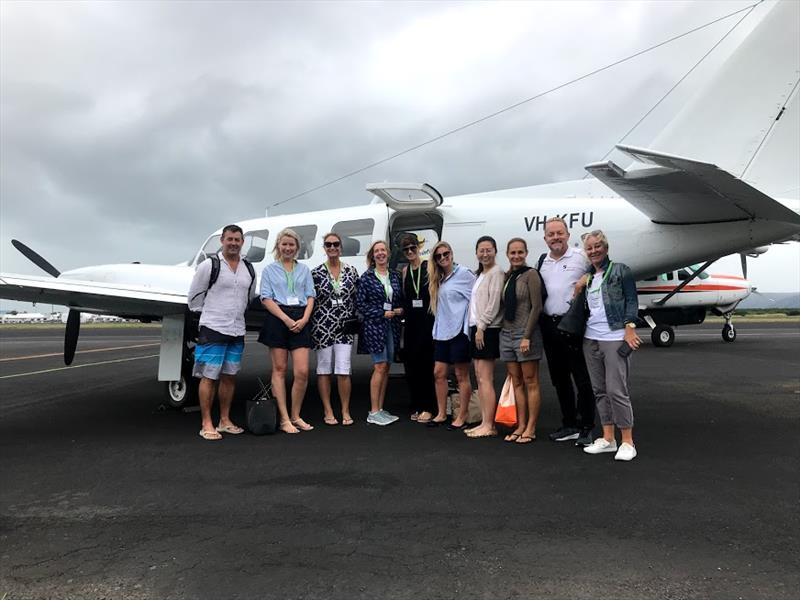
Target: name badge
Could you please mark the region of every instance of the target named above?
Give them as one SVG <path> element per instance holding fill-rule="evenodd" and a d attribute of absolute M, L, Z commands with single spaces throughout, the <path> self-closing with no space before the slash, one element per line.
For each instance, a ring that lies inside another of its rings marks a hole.
<path fill-rule="evenodd" d="M 298 306 L 300 303 L 299 298 L 296 296 L 288 296 L 287 299 L 287 305 L 290 306 Z"/>
<path fill-rule="evenodd" d="M 340 299 L 332 299 L 332 306 L 341 306 L 343 305 L 343 301 Z"/>
<path fill-rule="evenodd" d="M 423 308 L 423 300 L 421 299 L 412 299 L 412 308 Z"/>
<path fill-rule="evenodd" d="M 393 311 L 392 304 L 387 302 L 388 303 L 384 303 L 383 306 L 384 311 Z"/>

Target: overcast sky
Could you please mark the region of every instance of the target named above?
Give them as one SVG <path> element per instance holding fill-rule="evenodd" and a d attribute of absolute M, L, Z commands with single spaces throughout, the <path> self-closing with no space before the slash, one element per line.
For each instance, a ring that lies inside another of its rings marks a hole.
<path fill-rule="evenodd" d="M 748 5 L 748 1 L 660 2 L 380 2 L 2 2 L 0 13 L 0 271 L 41 274 L 9 245 L 12 237 L 25 242 L 62 270 L 93 264 L 136 261 L 173 264 L 191 257 L 210 233 L 226 222 L 261 216 L 270 205 Z M 735 16 L 632 61 L 271 211 L 293 212 L 369 202 L 366 181 L 428 181 L 446 196 L 580 178 L 585 164 L 598 160 L 735 23 Z M 764 13 L 755 11 L 626 142 L 645 146 Z M 751 280 L 763 291 L 784 292 L 800 290 L 800 244 L 774 248 L 750 265 Z M 739 273 L 737 259 L 726 262 L 729 272 Z"/>

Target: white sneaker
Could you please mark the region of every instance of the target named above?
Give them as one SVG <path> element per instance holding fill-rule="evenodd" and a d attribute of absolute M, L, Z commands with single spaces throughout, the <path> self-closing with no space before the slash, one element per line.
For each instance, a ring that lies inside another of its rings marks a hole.
<path fill-rule="evenodd" d="M 637 456 L 637 452 L 634 446 L 630 444 L 626 443 L 622 443 L 619 448 L 614 458 L 619 461 L 631 461 Z"/>
<path fill-rule="evenodd" d="M 387 421 L 386 425 L 396 422 L 400 418 L 396 416 L 383 409 L 377 412 L 379 412 L 379 413 L 385 421 Z"/>
<path fill-rule="evenodd" d="M 385 426 L 389 424 L 387 420 L 381 412 L 377 411 L 378 412 L 368 412 L 367 423 L 381 426 Z"/>
<path fill-rule="evenodd" d="M 585 453 L 592 454 L 608 453 L 617 451 L 617 446 L 616 441 L 609 442 L 602 437 L 595 440 L 592 444 L 584 447 L 583 450 Z"/>

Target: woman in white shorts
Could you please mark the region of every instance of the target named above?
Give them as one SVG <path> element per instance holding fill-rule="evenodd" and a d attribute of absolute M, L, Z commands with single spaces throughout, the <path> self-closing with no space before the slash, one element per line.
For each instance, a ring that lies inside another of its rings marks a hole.
<path fill-rule="evenodd" d="M 356 318 L 355 299 L 359 276 L 355 267 L 345 264 L 340 260 L 342 243 L 341 236 L 332 232 L 324 235 L 323 244 L 327 258 L 325 262 L 311 271 L 317 297 L 311 324 L 312 344 L 317 356 L 317 383 L 324 410 L 324 423 L 333 426 L 338 424 L 331 402 L 331 376 L 336 375 L 341 408 L 343 425 L 352 425 L 353 421 L 350 412 L 351 378 L 351 358 L 354 336 L 344 332 L 345 322 Z"/>

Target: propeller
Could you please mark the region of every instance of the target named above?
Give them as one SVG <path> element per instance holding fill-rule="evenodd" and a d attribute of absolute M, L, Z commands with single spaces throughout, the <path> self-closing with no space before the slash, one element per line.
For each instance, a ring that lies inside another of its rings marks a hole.
<path fill-rule="evenodd" d="M 742 270 L 742 274 L 745 280 L 746 278 L 747 280 L 747 254 L 741 252 L 740 257 Z"/>
<path fill-rule="evenodd" d="M 54 277 L 58 278 L 61 272 L 57 269 L 39 254 L 21 242 L 13 238 L 11 242 L 14 247 L 27 258 L 37 266 Z"/>
<path fill-rule="evenodd" d="M 79 335 L 80 325 L 80 311 L 70 308 L 66 324 L 64 347 L 64 361 L 66 365 L 71 365 L 73 361 L 76 350 Z M 33 263 L 47 273 L 56 278 L 60 276 L 61 272 L 35 251 L 16 239 L 12 239 L 11 242 L 16 249 Z"/>
<path fill-rule="evenodd" d="M 66 365 L 70 365 L 73 361 L 76 350 L 80 327 L 80 311 L 70 309 L 68 315 L 66 325 L 64 347 L 64 361 Z"/>

